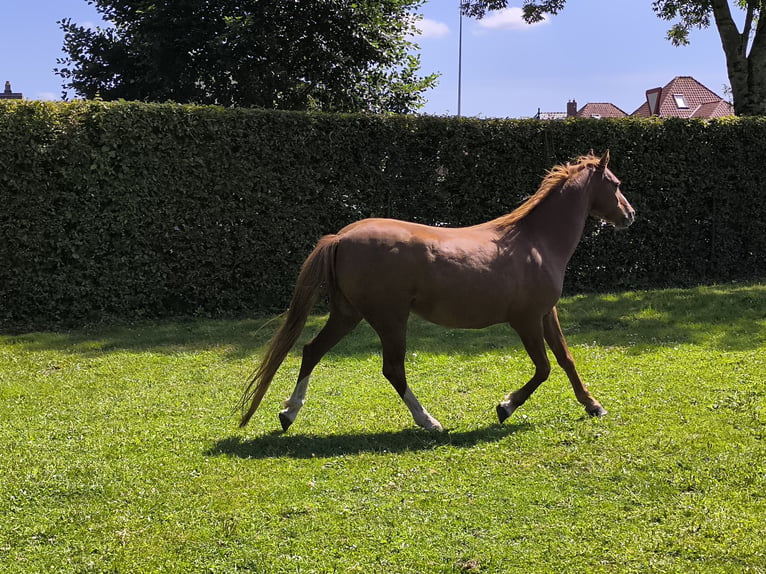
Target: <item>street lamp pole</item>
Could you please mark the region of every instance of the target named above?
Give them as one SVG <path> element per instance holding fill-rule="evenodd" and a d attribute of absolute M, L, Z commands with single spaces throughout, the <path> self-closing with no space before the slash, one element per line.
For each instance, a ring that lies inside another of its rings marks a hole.
<path fill-rule="evenodd" d="M 457 106 L 457 116 L 461 118 L 461 103 L 462 81 L 462 41 L 463 25 L 462 4 L 462 0 L 459 0 L 459 43 L 458 66 L 458 83 Z"/>

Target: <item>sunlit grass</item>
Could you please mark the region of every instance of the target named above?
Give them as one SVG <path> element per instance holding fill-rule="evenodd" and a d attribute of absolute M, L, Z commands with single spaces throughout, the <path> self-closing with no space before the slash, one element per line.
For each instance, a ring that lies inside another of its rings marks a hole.
<path fill-rule="evenodd" d="M 766 447 L 766 288 L 762 284 L 570 297 L 560 304 L 560 317 L 582 376 L 610 414 L 601 420 L 586 417 L 560 368 L 504 426 L 495 424 L 495 403 L 530 377 L 532 367 L 516 336 L 504 325 L 478 332 L 444 330 L 414 319 L 411 323 L 407 361 L 409 380 L 422 402 L 449 431 L 438 435 L 417 429 L 403 404 L 380 374 L 379 346 L 370 328 L 362 325 L 316 369 L 307 403 L 288 434 L 277 433 L 280 403 L 293 389 L 300 353 L 290 355 L 249 427 L 239 432 L 234 406 L 255 359 L 276 326 L 259 321 L 195 321 L 94 328 L 70 332 L 13 334 L 0 337 L 0 570 L 7 572 L 730 572 L 766 572 Z M 312 317 L 303 339 L 322 326 L 323 317 Z"/>

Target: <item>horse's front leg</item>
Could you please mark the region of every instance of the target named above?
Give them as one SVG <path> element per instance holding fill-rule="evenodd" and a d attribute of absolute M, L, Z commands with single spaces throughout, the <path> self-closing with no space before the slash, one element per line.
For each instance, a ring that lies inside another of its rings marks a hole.
<path fill-rule="evenodd" d="M 522 387 L 508 395 L 496 408 L 498 418 L 501 424 L 519 407 L 528 399 L 531 395 L 548 377 L 551 370 L 545 347 L 542 324 L 538 319 L 525 324 L 514 325 L 514 329 L 519 333 L 526 350 L 535 366 L 535 372 L 531 379 Z"/>
<path fill-rule="evenodd" d="M 558 363 L 566 373 L 573 388 L 576 398 L 585 408 L 587 413 L 592 416 L 603 416 L 608 413 L 602 406 L 590 393 L 582 381 L 576 369 L 574 361 L 563 334 L 558 317 L 556 306 L 543 319 L 544 333 L 545 339 L 556 357 Z"/>

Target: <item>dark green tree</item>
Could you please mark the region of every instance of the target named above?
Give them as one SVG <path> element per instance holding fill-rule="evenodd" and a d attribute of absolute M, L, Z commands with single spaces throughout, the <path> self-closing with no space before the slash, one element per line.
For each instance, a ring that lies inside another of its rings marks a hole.
<path fill-rule="evenodd" d="M 734 108 L 737 115 L 766 115 L 766 18 L 762 18 L 766 4 L 766 0 L 654 0 L 651 7 L 660 18 L 674 22 L 668 33 L 668 39 L 675 45 L 685 45 L 689 43 L 689 32 L 695 28 L 706 28 L 714 24 L 720 37 L 725 55 Z M 566 0 L 523 0 L 524 18 L 529 22 L 539 21 L 547 14 L 555 15 L 565 7 Z M 480 18 L 489 10 L 497 10 L 507 7 L 508 0 L 460 0 L 464 15 Z M 737 24 L 733 15 L 733 9 L 742 12 L 741 29 Z"/>
<path fill-rule="evenodd" d="M 436 75 L 419 76 L 420 61 L 411 38 L 415 31 L 414 13 L 424 0 L 232 0 L 86 0 L 98 10 L 108 26 L 91 30 L 67 19 L 59 22 L 64 32 L 64 53 L 55 72 L 62 77 L 65 97 L 72 91 L 76 97 L 189 103 L 299 110 L 356 111 L 408 113 L 423 105 L 423 92 L 435 84 Z"/>

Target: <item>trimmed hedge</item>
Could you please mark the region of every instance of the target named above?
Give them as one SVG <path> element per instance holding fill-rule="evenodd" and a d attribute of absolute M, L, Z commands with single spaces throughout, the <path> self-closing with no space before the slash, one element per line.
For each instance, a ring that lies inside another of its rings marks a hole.
<path fill-rule="evenodd" d="M 574 120 L 554 123 L 531 120 L 484 120 L 412 116 L 330 115 L 157 104 L 84 102 L 72 103 L 9 102 L 0 104 L 0 325 L 29 327 L 103 320 L 191 315 L 228 316 L 279 311 L 287 304 L 299 265 L 319 237 L 363 217 L 384 216 L 441 225 L 462 226 L 488 220 L 511 210 L 536 189 L 547 168 L 591 150 L 611 149 L 613 171 L 622 179 L 624 192 L 637 211 L 637 223 L 625 233 L 591 224 L 569 267 L 567 292 L 687 285 L 766 277 L 765 118 L 747 118 L 705 122 L 682 120 Z"/>

